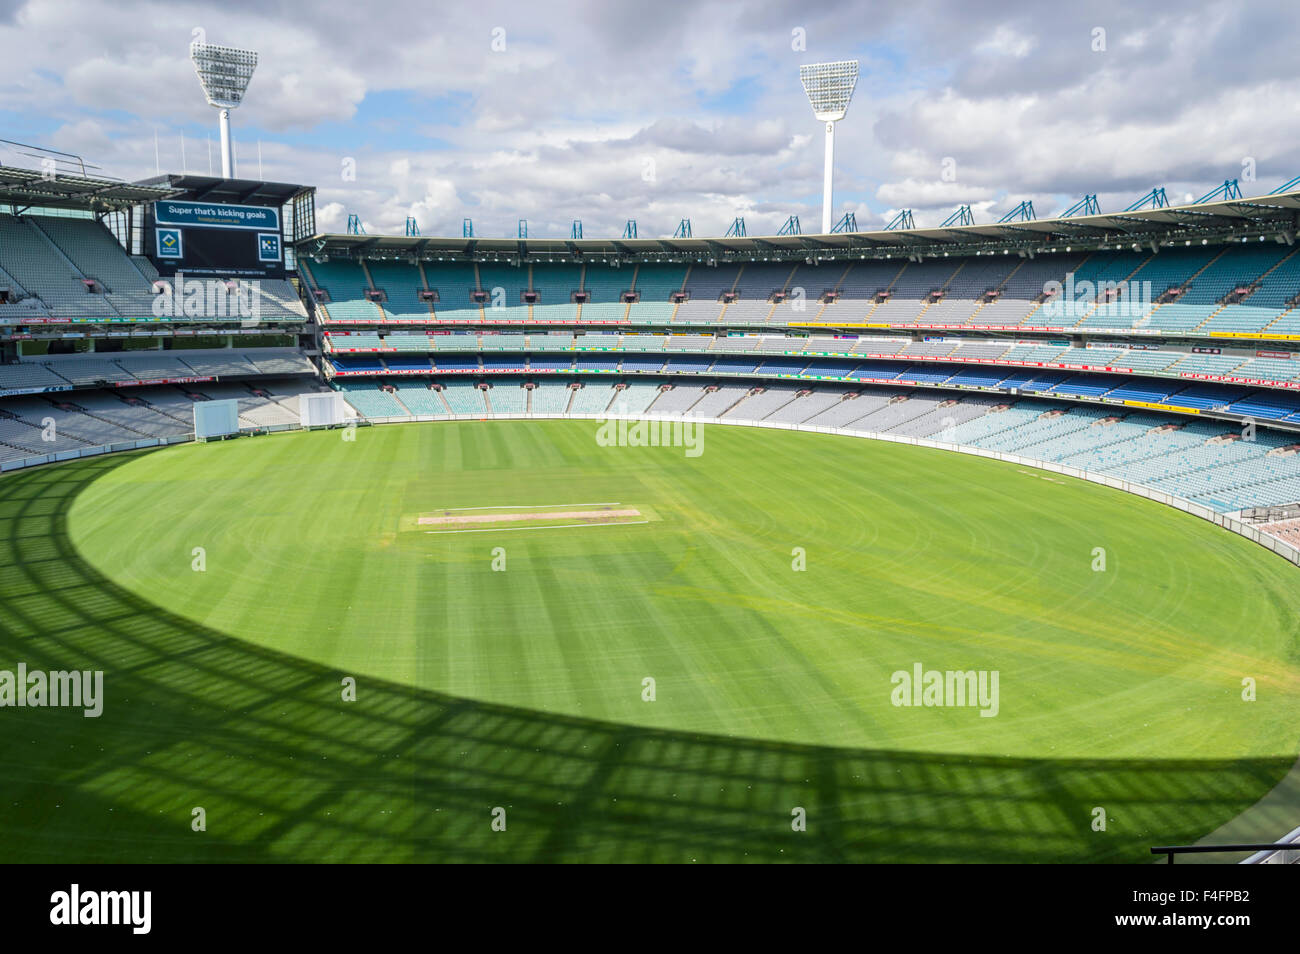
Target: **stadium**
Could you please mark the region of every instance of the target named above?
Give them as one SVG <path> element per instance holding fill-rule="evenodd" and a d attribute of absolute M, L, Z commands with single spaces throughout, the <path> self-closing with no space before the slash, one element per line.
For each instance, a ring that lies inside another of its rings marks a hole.
<path fill-rule="evenodd" d="M 466 210 L 457 235 L 424 235 L 413 211 L 402 230 L 375 231 L 353 214 L 342 231 L 317 226 L 319 184 L 252 177 L 252 163 L 117 179 L 51 147 L 14 144 L 0 168 L 0 712 L 5 788 L 0 830 L 5 862 L 871 862 L 1294 863 L 1300 833 L 1300 180 L 1224 177 L 1184 201 L 1159 186 L 1105 211 L 1095 193 L 1042 218 L 1028 199 L 920 224 L 907 208 L 872 226 L 831 202 L 831 139 L 852 94 L 858 61 L 805 58 L 801 81 L 827 137 L 822 227 L 750 230 L 739 214 L 719 237 L 687 218 L 661 233 L 631 218 L 612 237 L 530 236 L 526 221 L 499 238 Z M 253 53 L 196 42 L 189 51 L 226 142 L 244 90 L 217 90 Z"/>

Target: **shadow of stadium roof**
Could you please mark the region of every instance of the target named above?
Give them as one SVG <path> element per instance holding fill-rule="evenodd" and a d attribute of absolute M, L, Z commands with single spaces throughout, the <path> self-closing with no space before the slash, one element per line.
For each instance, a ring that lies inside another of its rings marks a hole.
<path fill-rule="evenodd" d="M 135 457 L 113 454 L 0 476 L 0 657 L 39 670 L 103 670 L 108 691 L 103 718 L 87 719 L 74 709 L 10 708 L 0 738 L 0 837 L 6 862 L 563 862 L 1042 862 L 1151 862 L 1150 844 L 1187 843 L 1230 820 L 1286 774 L 1295 757 L 1102 759 L 1021 757 L 826 747 L 645 728 L 483 702 L 362 677 L 357 703 L 340 703 L 340 671 L 239 640 L 163 610 L 105 577 L 79 555 L 68 533 L 68 515 L 82 489 Z M 510 835 L 490 829 L 491 807 L 507 808 Z M 1104 834 L 1090 827 L 1094 806 L 1105 805 L 1111 823 Z M 193 806 L 205 807 L 210 830 L 196 835 L 191 828 Z M 793 806 L 806 808 L 810 827 L 797 835 L 790 825 Z"/>
<path fill-rule="evenodd" d="M 600 239 L 385 236 L 321 233 L 298 243 L 298 254 L 367 258 L 536 261 L 618 260 L 623 261 L 693 261 L 816 260 L 1012 253 L 1027 255 L 1067 248 L 1140 247 L 1198 241 L 1217 242 L 1261 237 L 1292 243 L 1300 217 L 1300 190 L 1277 195 L 1083 216 L 961 226 L 798 235 L 709 238 L 606 238 Z"/>

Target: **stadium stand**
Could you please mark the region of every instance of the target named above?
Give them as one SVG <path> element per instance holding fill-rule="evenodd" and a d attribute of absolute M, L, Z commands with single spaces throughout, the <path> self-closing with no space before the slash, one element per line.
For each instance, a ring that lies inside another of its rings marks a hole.
<path fill-rule="evenodd" d="M 393 384 L 396 390 L 395 398 L 411 415 L 443 415 L 449 413 L 448 407 L 437 390 L 432 389 L 426 382 L 412 380 L 397 380 Z"/>
<path fill-rule="evenodd" d="M 6 398 L 0 406 L 0 463 L 151 438 L 182 437 L 193 433 L 193 404 L 202 400 L 238 399 L 241 424 L 252 428 L 298 423 L 297 397 L 322 387 L 314 379 L 295 377 L 262 379 L 249 384 L 150 385 L 124 390 L 91 389 Z"/>
<path fill-rule="evenodd" d="M 536 386 L 530 393 L 530 400 L 529 409 L 531 413 L 540 414 L 562 414 L 566 412 L 573 392 L 570 387 L 544 387 Z"/>
<path fill-rule="evenodd" d="M 0 265 L 24 291 L 41 302 L 45 314 L 53 318 L 92 320 L 110 320 L 122 317 L 103 293 L 95 292 L 88 278 L 30 219 L 0 213 Z"/>
<path fill-rule="evenodd" d="M 595 381 L 583 382 L 582 388 L 574 393 L 569 408 L 569 413 L 578 414 L 605 413 L 616 397 L 616 392 L 611 384 Z M 548 384 L 543 386 L 552 386 Z"/>
<path fill-rule="evenodd" d="M 136 262 L 125 254 L 120 244 L 102 224 L 92 219 L 64 218 L 33 216 L 29 221 L 32 229 L 52 243 L 76 268 L 81 275 L 97 281 L 102 285 L 104 298 L 121 317 L 147 319 L 151 317 L 154 297 L 152 283 L 140 270 Z"/>
<path fill-rule="evenodd" d="M 320 324 L 321 370 L 299 346 L 238 347 L 173 348 L 164 335 L 137 351 L 98 342 L 73 354 L 54 331 L 42 345 L 23 329 L 47 324 L 154 323 L 157 272 L 146 259 L 126 254 L 113 232 L 90 214 L 52 214 L 0 215 L 0 322 L 16 331 L 0 362 L 0 409 L 6 458 L 189 432 L 194 401 L 234 397 L 247 427 L 289 426 L 297 420 L 297 394 L 330 383 L 360 415 L 375 420 L 447 415 L 646 414 L 821 427 L 943 440 L 1112 474 L 1224 510 L 1300 501 L 1300 476 L 1293 447 L 1300 425 L 1300 253 L 1280 240 L 1223 241 L 979 255 L 908 255 L 846 261 L 667 261 L 665 256 L 606 261 L 415 261 L 406 254 L 315 251 L 299 260 L 302 285 L 318 292 L 311 307 Z M 261 318 L 300 325 L 310 314 L 290 280 L 257 285 Z M 55 442 L 40 438 L 45 419 L 54 421 Z"/>
<path fill-rule="evenodd" d="M 632 291 L 639 298 L 628 310 L 628 316 L 634 320 L 647 321 L 666 321 L 672 319 L 677 305 L 670 300 L 674 294 L 681 292 L 687 278 L 688 266 L 652 265 L 641 265 L 636 268 Z"/>
<path fill-rule="evenodd" d="M 534 297 L 529 316 L 530 320 L 536 322 L 572 322 L 578 319 L 578 305 L 571 297 L 578 291 L 582 278 L 582 267 L 575 265 L 537 265 L 531 271 L 531 292 Z"/>

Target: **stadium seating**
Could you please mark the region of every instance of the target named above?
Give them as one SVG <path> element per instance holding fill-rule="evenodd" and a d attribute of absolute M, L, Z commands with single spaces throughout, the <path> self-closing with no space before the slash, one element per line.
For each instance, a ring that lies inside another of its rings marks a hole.
<path fill-rule="evenodd" d="M 694 415 L 702 418 L 719 417 L 746 395 L 749 389 L 745 386 L 732 384 L 724 384 L 711 391 L 706 391 L 693 408 Z"/>
<path fill-rule="evenodd" d="M 429 321 L 434 315 L 432 304 L 418 298 L 423 286 L 419 269 L 413 265 L 389 261 L 373 261 L 366 264 L 373 289 L 383 293 L 383 300 L 378 304 L 385 317 L 394 322 Z"/>
<path fill-rule="evenodd" d="M 683 415 L 689 412 L 692 406 L 703 396 L 703 391 L 698 387 L 685 382 L 673 385 L 670 389 L 661 391 L 657 398 L 649 405 L 648 412 L 652 414 L 670 414 Z"/>
<path fill-rule="evenodd" d="M 248 384 L 147 385 L 128 389 L 89 389 L 7 398 L 0 405 L 0 462 L 134 442 L 151 438 L 183 437 L 193 432 L 193 408 L 196 401 L 233 398 L 239 402 L 240 425 L 251 427 L 296 424 L 299 420 L 297 401 L 300 394 L 318 389 L 316 380 L 298 376 L 290 378 L 263 378 Z"/>
<path fill-rule="evenodd" d="M 797 386 L 776 384 L 759 389 L 755 389 L 743 400 L 735 405 L 722 415 L 723 419 L 744 420 L 763 420 L 769 415 L 795 400 L 800 390 Z"/>
<path fill-rule="evenodd" d="M 573 392 L 568 386 L 561 387 L 539 386 L 530 391 L 529 412 L 536 414 L 562 414 L 568 410 L 570 399 Z"/>
<path fill-rule="evenodd" d="M 584 322 L 621 322 L 627 314 L 629 306 L 623 299 L 624 293 L 630 292 L 634 273 L 632 269 L 613 268 L 601 265 L 589 265 L 584 267 L 582 289 L 589 299 L 581 305 L 580 316 Z"/>
<path fill-rule="evenodd" d="M 636 268 L 634 291 L 639 294 L 639 300 L 629 308 L 628 316 L 640 321 L 665 321 L 671 319 L 677 306 L 669 300 L 671 295 L 681 291 L 686 281 L 688 270 L 686 266 L 660 265 L 641 265 Z"/>
<path fill-rule="evenodd" d="M 154 298 L 152 283 L 140 270 L 137 264 L 125 254 L 120 244 L 102 224 L 92 219 L 34 216 L 29 221 L 33 229 L 50 242 L 76 267 L 80 274 L 99 281 L 105 289 L 105 299 L 121 317 L 147 319 L 151 317 Z"/>
<path fill-rule="evenodd" d="M 527 409 L 527 401 L 528 393 L 522 386 L 522 382 L 517 379 L 493 379 L 491 388 L 485 393 L 486 401 L 492 413 L 503 414 L 523 414 Z"/>
<path fill-rule="evenodd" d="M 582 276 L 582 266 L 550 264 L 533 266 L 531 291 L 536 295 L 536 301 L 530 308 L 530 320 L 536 322 L 576 322 L 578 315 L 578 306 L 572 300 L 573 293 L 578 291 Z"/>
<path fill-rule="evenodd" d="M 733 292 L 740 276 L 741 265 L 724 265 L 712 268 L 692 266 L 684 282 L 685 292 L 690 298 L 678 305 L 673 315 L 674 323 L 711 323 L 720 320 L 727 306 L 721 300 L 724 294 Z"/>
<path fill-rule="evenodd" d="M 436 390 L 431 389 L 427 383 L 418 380 L 398 379 L 393 382 L 396 392 L 396 398 L 407 411 L 414 415 L 444 415 L 449 413 L 447 405 Z"/>
<path fill-rule="evenodd" d="M 370 287 L 365 270 L 357 263 L 336 261 L 310 262 L 303 261 L 301 266 L 308 275 L 310 287 L 321 289 L 328 293 L 328 302 L 318 303 L 317 308 L 324 320 L 340 322 L 381 323 L 386 317 L 380 304 L 365 297 Z"/>
<path fill-rule="evenodd" d="M 445 382 L 442 394 L 452 414 L 473 414 L 477 415 L 486 414 L 488 409 L 482 391 L 476 385 L 469 381 L 453 379 Z"/>
<path fill-rule="evenodd" d="M 346 400 L 363 416 L 382 418 L 408 415 L 407 409 L 394 395 L 382 390 L 378 383 L 370 382 L 343 382 L 340 386 Z"/>
<path fill-rule="evenodd" d="M 577 414 L 597 414 L 606 412 L 616 397 L 615 389 L 607 382 L 589 380 L 584 382 L 582 388 L 574 392 L 568 413 Z M 543 387 L 553 387 L 550 383 Z"/>
<path fill-rule="evenodd" d="M 355 412 L 372 419 L 494 414 L 648 414 L 849 429 L 864 433 L 926 437 L 1096 470 L 1225 509 L 1300 501 L 1300 475 L 1291 435 L 1269 427 L 1300 424 L 1300 362 L 1286 336 L 1299 334 L 1300 256 L 1290 245 L 1255 242 L 1018 255 L 810 262 L 640 264 L 363 261 L 303 258 L 304 284 L 320 290 L 325 369 Z M 317 387 L 315 367 L 301 350 L 289 347 L 107 351 L 45 354 L 33 349 L 0 366 L 0 454 L 8 458 L 189 432 L 194 401 L 233 397 L 249 427 L 296 423 L 298 393 Z M 0 214 L 0 323 L 139 322 L 151 320 L 156 273 L 147 260 L 126 255 L 111 232 L 93 217 Z M 266 281 L 257 286 L 262 318 L 300 323 L 307 313 L 290 281 Z M 1240 425 L 1215 413 L 1261 422 L 1255 440 L 1243 440 Z M 41 420 L 55 420 L 56 442 L 42 440 Z M 1157 412 L 1156 407 L 1202 413 L 1202 419 Z"/>
<path fill-rule="evenodd" d="M 89 278 L 72 261 L 31 219 L 0 214 L 0 264 L 23 291 L 41 301 L 44 313 L 51 317 L 72 320 L 112 320 L 123 317 L 104 294 L 91 293 L 86 283 Z M 97 227 L 103 228 L 91 220 L 81 220 Z M 143 286 L 145 279 L 140 274 L 137 281 Z M 120 257 L 129 265 L 129 261 L 123 252 Z"/>

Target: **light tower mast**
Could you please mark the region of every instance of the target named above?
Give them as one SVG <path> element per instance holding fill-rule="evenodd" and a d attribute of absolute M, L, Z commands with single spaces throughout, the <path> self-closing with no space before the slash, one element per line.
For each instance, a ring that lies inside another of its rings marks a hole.
<path fill-rule="evenodd" d="M 230 133 L 230 110 L 240 105 L 258 62 L 257 52 L 195 42 L 190 46 L 191 57 L 208 103 L 219 111 L 222 177 L 228 179 L 233 177 L 233 151 Z"/>
<path fill-rule="evenodd" d="M 825 147 L 822 234 L 830 234 L 833 214 L 832 205 L 832 181 L 835 123 L 844 118 L 856 85 L 859 63 L 855 60 L 804 65 L 800 67 L 800 78 L 817 119 L 825 123 Z"/>

